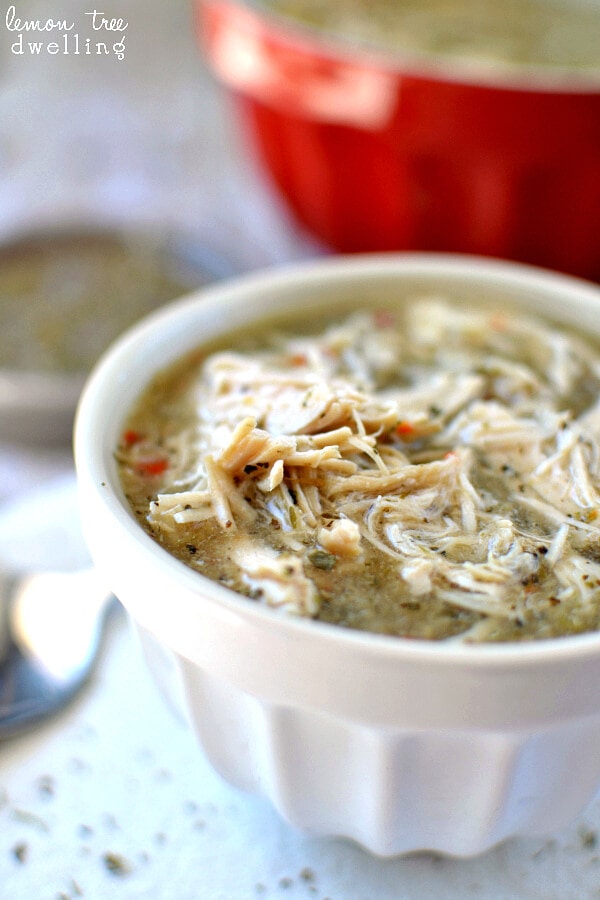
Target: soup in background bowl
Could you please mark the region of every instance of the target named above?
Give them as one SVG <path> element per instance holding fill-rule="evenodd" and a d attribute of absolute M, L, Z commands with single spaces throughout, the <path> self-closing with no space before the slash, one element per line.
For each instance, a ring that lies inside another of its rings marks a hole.
<path fill-rule="evenodd" d="M 570 821 L 593 798 L 600 778 L 597 744 L 600 735 L 600 637 L 597 631 L 543 640 L 470 643 L 463 640 L 426 640 L 366 631 L 304 616 L 238 593 L 183 561 L 149 534 L 135 510 L 137 501 L 120 479 L 125 449 L 140 446 L 131 415 L 151 383 L 194 353 L 214 365 L 214 351 L 236 362 L 232 349 L 242 336 L 315 331 L 325 312 L 334 328 L 347 329 L 347 316 L 376 314 L 379 328 L 390 326 L 390 315 L 410 316 L 416 297 L 445 297 L 460 318 L 481 310 L 498 340 L 514 315 L 541 322 L 537 349 L 526 339 L 527 352 L 542 364 L 544 327 L 555 336 L 556 359 L 546 368 L 550 378 L 559 378 L 561 358 L 586 367 L 580 348 L 575 362 L 569 350 L 570 335 L 585 330 L 591 348 L 600 336 L 600 289 L 586 283 L 526 267 L 464 257 L 394 254 L 324 260 L 253 275 L 206 289 L 151 316 L 122 337 L 101 360 L 84 391 L 76 419 L 75 448 L 84 528 L 98 571 L 127 608 L 139 634 L 146 658 L 160 685 L 190 720 L 208 757 L 223 776 L 238 787 L 266 794 L 287 821 L 316 833 L 351 837 L 378 854 L 389 855 L 427 849 L 460 856 L 474 855 L 512 835 L 547 833 Z M 488 373 L 537 409 L 525 365 L 499 373 L 498 360 L 487 353 Z M 458 362 L 463 351 L 448 321 L 431 315 L 423 321 L 431 335 L 446 335 L 447 359 Z M 397 422 L 390 448 L 410 456 L 409 429 L 426 420 L 406 417 Z M 551 536 L 535 533 L 538 561 L 558 549 L 559 523 Z M 168 458 L 153 456 L 137 459 L 159 486 Z M 368 459 L 373 434 L 359 401 L 352 397 L 366 431 L 354 449 Z M 235 473 L 220 502 L 228 503 L 238 523 L 247 500 L 236 500 Z M 428 413 L 459 401 L 456 387 L 440 390 Z M 339 533 L 329 545 L 314 545 L 324 563 L 337 554 L 335 539 L 357 538 Z M 278 468 L 265 472 L 265 489 L 277 490 Z M 527 597 L 539 587 L 528 571 L 520 596 Z M 412 476 L 439 460 L 411 459 Z M 160 414 L 167 422 L 181 411 L 167 403 Z M 482 342 L 481 328 L 470 329 L 471 350 Z M 426 573 L 413 573 L 413 587 L 427 586 Z M 382 371 L 387 359 L 378 346 L 374 364 Z M 236 406 L 241 397 L 233 390 L 219 394 Z M 248 449 L 240 432 L 230 451 Z M 335 477 L 356 478 L 356 473 L 341 466 Z M 582 407 L 592 408 L 592 398 L 577 391 Z M 248 379 L 257 375 L 249 361 L 241 367 Z M 200 390 L 195 408 L 208 411 Z M 472 403 L 504 403 L 484 396 Z M 342 455 L 342 461 L 357 462 L 356 454 Z M 227 504 L 220 511 L 227 531 Z M 436 499 L 430 495 L 432 524 Z M 474 510 L 462 508 L 467 522 Z"/>
<path fill-rule="evenodd" d="M 600 279 L 600 5 L 596 2 L 536 2 L 497 4 L 460 0 L 450 3 L 353 3 L 319 4 L 306 0 L 273 0 L 268 4 L 231 0 L 197 0 L 199 42 L 215 74 L 228 89 L 243 141 L 257 156 L 298 221 L 328 246 L 341 251 L 416 250 L 476 253 L 537 264 L 596 280 Z"/>
<path fill-rule="evenodd" d="M 474 64 L 483 66 L 487 63 L 495 67 L 536 66 L 568 73 L 587 71 L 600 77 L 600 9 L 597 3 L 589 0 L 505 0 L 500 4 L 484 0 L 339 0 L 334 4 L 324 4 L 318 0 L 263 0 L 257 5 L 281 16 L 320 30 L 329 36 L 348 41 L 355 41 L 401 54 L 453 59 L 464 65 Z"/>
<path fill-rule="evenodd" d="M 103 350 L 128 326 L 163 303 L 233 271 L 231 264 L 191 235 L 148 223 L 123 223 L 67 218 L 51 225 L 23 226 L 0 243 L 0 433 L 3 440 L 52 443 L 71 442 L 75 408 L 85 377 Z"/>

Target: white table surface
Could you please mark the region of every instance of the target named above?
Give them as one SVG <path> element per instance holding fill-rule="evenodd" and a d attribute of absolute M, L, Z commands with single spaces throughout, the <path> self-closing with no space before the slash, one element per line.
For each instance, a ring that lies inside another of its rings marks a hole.
<path fill-rule="evenodd" d="M 258 898 L 373 900 L 400 898 L 576 898 L 600 896 L 600 804 L 596 803 L 569 828 L 545 838 L 514 840 L 475 860 L 450 860 L 426 855 L 394 860 L 378 860 L 346 841 L 302 835 L 281 822 L 265 800 L 238 793 L 212 772 L 185 726 L 167 709 L 147 674 L 122 612 L 113 617 L 100 662 L 88 686 L 62 714 L 27 735 L 0 742 L 0 900 L 53 900 L 82 897 L 94 900 L 254 900 Z M 63 216 L 109 217 L 125 220 L 150 217 L 189 228 L 218 251 L 232 255 L 240 270 L 273 264 L 319 252 L 291 223 L 264 181 L 241 151 L 220 92 L 203 71 L 190 33 L 189 6 L 182 0 L 116 0 L 108 13 L 129 19 L 126 59 L 11 54 L 11 39 L 0 20 L 0 233 L 9 233 L 23 223 L 51 222 Z M 85 559 L 73 498 L 72 464 L 68 448 L 8 446 L 0 438 L 0 564 L 41 566 Z M 80 0 L 25 0 L 17 5 L 20 17 L 70 17 L 84 35 L 89 34 Z M 58 500 L 63 516 L 50 515 Z"/>

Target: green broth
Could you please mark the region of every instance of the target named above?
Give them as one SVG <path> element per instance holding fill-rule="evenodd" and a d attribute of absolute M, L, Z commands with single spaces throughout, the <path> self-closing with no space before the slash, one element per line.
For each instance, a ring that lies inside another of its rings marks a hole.
<path fill-rule="evenodd" d="M 499 310 L 456 306 L 436 299 L 408 302 L 403 311 L 384 310 L 327 323 L 316 334 L 270 332 L 192 354 L 155 378 L 132 411 L 116 451 L 123 487 L 136 518 L 164 548 L 193 569 L 255 602 L 266 602 L 260 578 L 249 577 L 242 558 L 252 560 L 253 548 L 267 548 L 270 560 L 299 560 L 303 578 L 318 598 L 317 608 L 299 613 L 347 628 L 427 640 L 517 641 L 542 639 L 598 629 L 600 622 L 600 402 L 600 355 L 594 345 L 543 320 Z M 313 385 L 333 391 L 337 419 L 320 427 Z M 331 544 L 330 528 L 351 520 L 359 552 L 352 553 L 352 535 L 341 551 Z M 300 458 L 328 447 L 337 441 L 338 455 L 305 464 Z M 211 457 L 224 480 L 213 489 L 203 462 Z M 272 400 L 261 406 L 259 382 Z M 248 410 L 256 422 L 239 431 Z M 217 513 L 220 492 L 229 511 Z M 252 441 L 263 447 L 243 456 Z M 316 509 L 321 519 L 313 526 L 309 520 Z M 221 462 L 239 454 L 242 462 Z M 277 480 L 276 464 L 286 458 Z"/>

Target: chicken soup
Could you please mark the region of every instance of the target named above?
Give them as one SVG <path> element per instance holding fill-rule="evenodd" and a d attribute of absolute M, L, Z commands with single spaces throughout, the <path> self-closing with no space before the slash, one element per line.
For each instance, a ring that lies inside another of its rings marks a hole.
<path fill-rule="evenodd" d="M 307 617 L 345 627 L 419 639 L 483 642 L 548 638 L 598 629 L 600 617 L 600 352 L 582 337 L 527 315 L 462 307 L 444 298 L 422 297 L 401 308 L 352 313 L 307 335 L 282 330 L 240 339 L 233 346 L 190 355 L 153 381 L 130 416 L 116 452 L 123 489 L 139 522 L 164 548 L 201 574 L 283 614 Z"/>

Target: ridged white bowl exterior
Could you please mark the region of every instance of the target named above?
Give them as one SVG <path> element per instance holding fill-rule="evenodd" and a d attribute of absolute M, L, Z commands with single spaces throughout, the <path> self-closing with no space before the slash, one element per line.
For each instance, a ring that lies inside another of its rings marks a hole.
<path fill-rule="evenodd" d="M 478 854 L 513 835 L 547 834 L 565 825 L 578 815 L 594 795 L 600 784 L 600 716 L 535 730 L 495 731 L 366 727 L 335 716 L 262 701 L 163 647 L 150 633 L 138 630 L 143 650 L 152 672 L 168 700 L 188 717 L 211 764 L 224 779 L 242 790 L 267 796 L 284 819 L 295 827 L 319 834 L 348 836 L 378 855 L 387 856 L 429 850 L 464 857 Z"/>
<path fill-rule="evenodd" d="M 216 771 L 238 787 L 266 795 L 289 823 L 315 833 L 348 836 L 381 856 L 426 850 L 462 856 L 477 854 L 511 835 L 548 833 L 571 821 L 595 795 L 600 785 L 600 637 L 596 634 L 536 644 L 482 647 L 416 642 L 364 634 L 281 616 L 238 597 L 191 571 L 156 545 L 131 518 L 118 488 L 112 452 L 124 415 L 151 371 L 191 346 L 282 302 L 292 309 L 338 302 L 347 282 L 376 297 L 392 279 L 437 289 L 441 278 L 451 286 L 476 283 L 476 289 L 521 296 L 531 309 L 542 304 L 554 315 L 600 329 L 600 292 L 590 286 L 514 266 L 424 257 L 389 257 L 318 263 L 298 272 L 258 276 L 204 293 L 204 299 L 178 305 L 133 333 L 114 349 L 88 386 L 78 417 L 76 447 L 84 526 L 97 566 L 135 621 L 146 659 L 162 690 L 185 712 Z"/>

